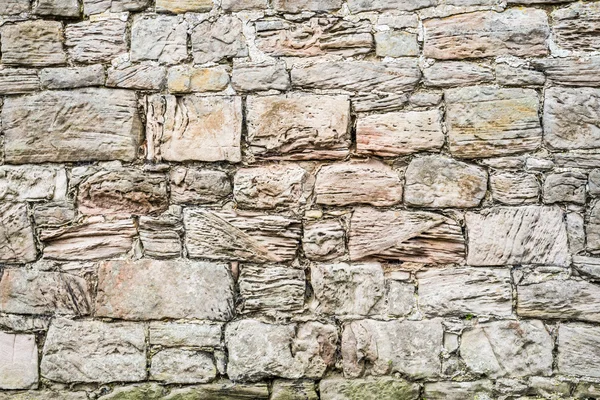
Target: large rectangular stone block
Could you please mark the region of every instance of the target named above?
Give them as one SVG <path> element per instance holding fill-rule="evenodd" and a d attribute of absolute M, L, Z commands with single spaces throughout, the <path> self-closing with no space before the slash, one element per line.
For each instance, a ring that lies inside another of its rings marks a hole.
<path fill-rule="evenodd" d="M 110 261 L 101 263 L 98 272 L 98 293 L 96 299 L 95 316 L 134 320 L 191 318 L 229 321 L 233 314 L 233 280 L 226 264 L 172 260 L 157 260 L 143 259 L 136 261 Z"/>
<path fill-rule="evenodd" d="M 0 205 L 0 262 L 11 263 L 24 263 L 34 261 L 37 256 L 37 252 L 31 223 L 28 216 L 27 207 L 25 203 L 16 203 L 2 202 Z"/>
<path fill-rule="evenodd" d="M 348 97 L 343 95 L 329 96 L 297 94 L 278 96 L 248 97 L 246 107 L 247 112 L 248 140 L 252 153 L 260 157 L 276 157 L 292 159 L 341 158 L 348 153 L 348 148 L 350 144 L 350 106 Z"/>
<path fill-rule="evenodd" d="M 90 20 L 68 25 L 65 30 L 65 35 L 66 39 L 65 44 L 68 50 L 70 57 L 75 61 L 83 63 L 109 62 L 120 54 L 127 52 L 128 48 L 126 34 L 127 36 L 127 23 L 119 19 L 101 19 L 92 21 Z"/>
<path fill-rule="evenodd" d="M 441 59 L 453 59 L 487 57 L 504 55 L 523 56 L 541 56 L 548 53 L 546 40 L 549 35 L 548 19 L 546 13 L 542 10 L 530 8 L 512 8 L 500 13 L 493 11 L 485 11 L 455 15 L 450 17 L 429 19 L 424 22 L 425 35 L 424 44 L 424 56 Z"/>
<path fill-rule="evenodd" d="M 63 37 L 63 28 L 61 23 L 57 21 L 34 20 L 3 25 L 0 30 L 1 42 L 2 63 L 6 65 L 15 65 L 42 66 L 62 64 L 66 63 L 66 54 L 63 49 L 62 43 Z"/>
<path fill-rule="evenodd" d="M 190 37 L 193 57 L 196 64 L 203 64 L 211 62 L 219 62 L 224 59 L 248 56 L 248 50 L 243 31 L 243 24 L 241 20 L 236 17 L 229 15 L 224 15 L 213 21 L 209 20 L 203 21 L 192 28 Z M 200 4 L 205 2 L 205 0 L 201 0 Z"/>
<path fill-rule="evenodd" d="M 499 207 L 479 213 L 467 213 L 465 217 L 469 241 L 467 263 L 476 266 L 493 266 L 517 264 L 545 264 L 563 266 L 568 266 L 570 262 L 566 228 L 564 222 L 564 213 L 558 208 L 550 207 L 525 206 L 512 208 L 506 207 Z"/>
<path fill-rule="evenodd" d="M 10 163 L 71 162 L 103 160 L 119 160 L 132 161 L 136 156 L 138 146 L 141 139 L 142 127 L 137 111 L 137 101 L 134 92 L 96 88 L 88 88 L 69 91 L 48 91 L 30 96 L 10 97 L 6 99 L 1 114 L 5 139 L 5 160 Z"/>
<path fill-rule="evenodd" d="M 39 379 L 38 374 L 38 348 L 36 342 L 35 335 L 23 334 L 13 334 L 0 332 L 0 389 L 32 389 L 37 388 Z"/>
<path fill-rule="evenodd" d="M 40 367 L 42 377 L 54 381 L 67 383 L 82 382 L 96 382 L 100 383 L 140 381 L 146 379 L 146 354 L 145 329 L 143 325 L 124 322 L 109 323 L 98 321 L 74 321 L 62 318 L 54 319 L 50 327 L 44 344 L 42 360 Z"/>

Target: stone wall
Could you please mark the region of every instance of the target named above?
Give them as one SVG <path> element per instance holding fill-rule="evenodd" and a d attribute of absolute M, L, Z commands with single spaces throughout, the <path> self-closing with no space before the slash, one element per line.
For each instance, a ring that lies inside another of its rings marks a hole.
<path fill-rule="evenodd" d="M 0 0 L 0 400 L 100 399 L 241 400 L 376 400 L 600 398 L 600 80 L 600 2 L 565 2 L 561 0 L 327 0 L 72 0 Z"/>

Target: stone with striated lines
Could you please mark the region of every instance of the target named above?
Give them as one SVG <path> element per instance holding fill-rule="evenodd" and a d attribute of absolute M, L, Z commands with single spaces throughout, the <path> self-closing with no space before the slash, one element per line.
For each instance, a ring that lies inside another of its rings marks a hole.
<path fill-rule="evenodd" d="M 457 61 L 438 61 L 423 69 L 423 81 L 426 86 L 444 87 L 450 87 L 470 85 L 481 83 L 489 82 L 494 80 L 494 76 L 492 68 L 488 65 L 469 62 Z"/>
<path fill-rule="evenodd" d="M 28 212 L 26 203 L 12 203 L 4 201 L 0 205 L 0 262 L 11 263 L 24 263 L 34 261 L 37 256 L 36 246 L 31 223 L 28 216 Z"/>
<path fill-rule="evenodd" d="M 137 64 L 132 64 L 128 62 L 109 68 L 106 81 L 106 86 L 128 89 L 149 90 L 161 90 L 165 85 L 167 72 L 165 67 L 160 66 L 153 62 L 145 62 Z"/>
<path fill-rule="evenodd" d="M 598 23 L 600 19 L 600 4 L 596 2 L 583 3 L 577 2 L 563 8 L 558 8 L 551 13 L 552 23 L 553 38 L 557 45 L 564 49 L 580 52 L 591 52 L 600 50 L 600 29 Z"/>
<path fill-rule="evenodd" d="M 600 333 L 595 325 L 589 325 L 578 323 L 567 323 L 559 325 L 558 334 L 558 371 L 562 374 L 568 375 L 583 376 L 594 378 L 600 378 Z"/>
<path fill-rule="evenodd" d="M 4 65 L 19 65 L 40 67 L 41 66 L 58 65 L 66 63 L 66 55 L 63 49 L 62 41 L 63 39 L 63 27 L 61 23 L 57 21 L 33 20 L 11 24 L 5 24 L 0 29 L 0 34 L 2 38 L 1 45 L 1 60 Z"/>
<path fill-rule="evenodd" d="M 540 185 L 534 174 L 515 172 L 503 172 L 490 175 L 490 185 L 493 199 L 503 204 L 510 205 L 519 205 L 533 203 L 537 203 L 540 192 Z"/>
<path fill-rule="evenodd" d="M 596 87 L 600 86 L 600 57 L 596 56 L 585 56 L 581 57 L 550 58 L 537 60 L 533 62 L 534 66 L 544 71 L 545 74 L 552 83 L 559 85 L 585 87 Z"/>
<path fill-rule="evenodd" d="M 4 95 L 9 94 L 21 94 L 36 91 L 40 89 L 40 79 L 38 76 L 38 71 L 33 69 L 11 68 L 2 68 L 0 71 L 0 94 Z"/>
<path fill-rule="evenodd" d="M 85 21 L 73 24 L 69 24 L 65 29 L 65 35 L 66 39 L 65 44 L 71 59 L 78 62 L 85 63 L 109 62 L 122 53 L 126 53 L 128 49 L 127 38 L 127 23 L 119 19 L 107 19 L 101 20 Z"/>

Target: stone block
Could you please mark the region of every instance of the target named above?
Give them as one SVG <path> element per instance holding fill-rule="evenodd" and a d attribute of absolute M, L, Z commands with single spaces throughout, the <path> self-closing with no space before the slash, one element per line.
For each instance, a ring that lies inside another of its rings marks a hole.
<path fill-rule="evenodd" d="M 72 60 L 83 63 L 95 63 L 110 62 L 119 55 L 128 51 L 127 38 L 127 23 L 119 19 L 99 19 L 101 20 L 85 21 L 68 25 L 65 29 L 65 45 Z"/>
<path fill-rule="evenodd" d="M 24 203 L 18 203 L 2 202 L 0 205 L 0 262 L 9 263 L 24 263 L 34 261 L 37 257 L 37 253 L 33 230 L 28 214 L 27 205 Z"/>
<path fill-rule="evenodd" d="M 135 62 L 148 60 L 153 61 L 158 61 L 165 64 L 175 64 L 184 61 L 187 57 L 187 23 L 182 19 L 176 16 L 159 15 L 155 16 L 141 16 L 134 18 L 131 30 L 131 61 Z"/>
<path fill-rule="evenodd" d="M 0 332 L 0 389 L 8 390 L 13 389 L 33 389 L 37 388 L 39 379 L 38 374 L 38 348 L 36 342 L 35 335 L 23 334 L 13 334 L 4 332 Z"/>
<path fill-rule="evenodd" d="M 57 21 L 35 20 L 3 25 L 0 30 L 1 42 L 2 63 L 7 66 L 12 65 L 21 65 L 38 67 L 42 66 L 66 64 L 66 55 L 63 49 L 62 43 L 63 37 L 63 27 L 61 23 Z"/>

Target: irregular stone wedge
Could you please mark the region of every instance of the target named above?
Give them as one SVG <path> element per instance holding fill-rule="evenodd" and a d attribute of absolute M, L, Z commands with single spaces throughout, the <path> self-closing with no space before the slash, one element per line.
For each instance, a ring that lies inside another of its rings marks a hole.
<path fill-rule="evenodd" d="M 51 65 L 66 64 L 66 54 L 63 49 L 62 43 L 63 37 L 63 28 L 61 23 L 57 21 L 34 20 L 3 25 L 0 30 L 0 34 L 2 38 L 1 44 L 2 64 L 9 65 L 46 66 Z"/>
<path fill-rule="evenodd" d="M 419 207 L 443 208 L 448 207 L 462 208 L 477 207 L 485 196 L 487 189 L 487 171 L 480 167 L 457 161 L 447 157 L 439 156 L 426 156 L 419 158 L 414 158 L 409 165 L 405 173 L 405 187 L 404 200 L 406 204 Z"/>
<path fill-rule="evenodd" d="M 232 191 L 232 186 L 226 173 L 221 171 L 213 170 L 199 170 L 191 168 L 178 167 L 171 170 L 170 177 L 170 198 L 172 202 L 176 203 L 199 204 L 217 202 L 228 196 Z"/>
<path fill-rule="evenodd" d="M 441 124 L 441 116 L 439 110 L 429 110 L 427 111 L 407 111 L 368 115 L 358 117 L 356 130 L 357 152 L 361 154 L 370 154 L 385 157 L 391 157 L 425 151 L 439 151 L 443 145 L 445 139 Z"/>
<path fill-rule="evenodd" d="M 484 374 L 492 378 L 498 378 L 506 376 L 520 377 L 521 376 L 540 375 L 549 376 L 552 372 L 553 357 L 552 353 L 554 345 L 553 341 L 542 322 L 534 320 L 526 321 L 500 321 L 477 325 L 473 328 L 464 332 L 461 337 L 460 354 L 469 369 L 476 374 Z"/>
<path fill-rule="evenodd" d="M 145 330 L 143 325 L 119 322 L 109 323 L 98 321 L 75 321 L 59 318 L 54 320 L 50 326 L 44 345 L 42 359 L 40 367 L 42 377 L 54 381 L 67 383 L 80 382 L 101 382 L 99 383 L 140 381 L 146 379 L 146 355 Z"/>
<path fill-rule="evenodd" d="M 40 89 L 40 80 L 38 76 L 38 71 L 33 69 L 9 68 L 2 68 L 0 71 L 0 94 L 4 95 L 9 94 L 22 94 L 36 91 Z"/>
<path fill-rule="evenodd" d="M 340 163 L 323 166 L 318 172 L 314 189 L 317 204 L 334 205 L 340 206 L 361 203 L 376 206 L 389 206 L 394 205 L 402 201 L 403 186 L 398 172 L 385 164 L 377 161 L 373 160 L 366 162 L 358 162 Z"/>
<path fill-rule="evenodd" d="M 351 260 L 359 260 L 367 258 L 404 261 L 426 263 L 443 264 L 459 262 L 464 259 L 465 243 L 460 225 L 453 220 L 438 214 L 425 212 L 413 212 L 400 210 L 380 211 L 368 208 L 357 208 L 353 213 L 350 224 L 350 236 L 348 244 Z"/>
<path fill-rule="evenodd" d="M 225 339 L 229 355 L 229 361 L 227 372 L 230 380 L 255 381 L 271 377 L 280 377 L 290 379 L 306 378 L 313 379 L 320 379 L 328 368 L 334 364 L 338 336 L 336 327 L 315 322 L 309 322 L 298 324 L 274 325 L 248 319 L 230 323 L 226 326 Z M 296 349 L 293 353 L 289 349 Z"/>
<path fill-rule="evenodd" d="M 311 89 L 341 89 L 356 92 L 369 92 L 376 91 L 393 93 L 410 91 L 416 87 L 421 76 L 417 58 L 402 58 L 393 62 L 353 61 L 341 61 L 323 62 L 304 67 L 294 67 L 291 71 L 291 78 L 293 87 Z"/>
<path fill-rule="evenodd" d="M 349 57 L 369 53 L 374 46 L 371 25 L 366 21 L 354 22 L 333 17 L 312 18 L 304 22 L 294 22 L 283 19 L 273 19 L 256 22 L 256 45 L 262 51 L 274 57 L 290 56 L 303 57 L 325 55 L 330 53 Z"/>
<path fill-rule="evenodd" d="M 148 140 L 148 157 L 152 159 L 181 162 L 182 161 L 205 161 L 209 162 L 220 161 L 239 162 L 241 158 L 240 146 L 242 127 L 242 102 L 241 97 L 201 97 L 193 95 L 178 97 L 170 95 L 152 95 L 147 98 L 147 122 L 146 129 Z"/>
<path fill-rule="evenodd" d="M 342 158 L 347 154 L 350 143 L 350 104 L 347 96 L 329 96 L 296 94 L 282 96 L 248 97 L 246 105 L 248 136 L 248 140 L 252 153 L 257 156 L 264 157 L 280 156 L 287 159 L 301 159 Z"/>
<path fill-rule="evenodd" d="M 88 65 L 90 66 L 75 67 L 46 68 L 40 71 L 40 76 L 41 84 L 44 89 L 69 89 L 92 86 L 103 86 L 105 82 L 105 73 L 104 68 L 101 64 Z"/>
<path fill-rule="evenodd" d="M 439 19 L 429 19 L 424 22 L 425 35 L 423 52 L 426 57 L 441 59 L 477 58 L 503 55 L 524 56 L 542 56 L 548 53 L 546 40 L 549 35 L 548 19 L 546 13 L 542 10 L 531 8 L 512 8 L 500 13 L 493 11 L 485 11 L 461 14 Z"/>
<path fill-rule="evenodd" d="M 455 156 L 467 158 L 480 158 L 501 156 L 535 150 L 541 144 L 542 132 L 538 115 L 539 101 L 536 91 L 532 89 L 506 88 L 497 89 L 493 87 L 482 86 L 448 89 L 445 93 L 447 107 L 446 114 L 450 152 Z"/>
<path fill-rule="evenodd" d="M 300 221 L 279 215 L 267 215 L 254 213 L 240 214 L 229 211 L 214 211 L 206 209 L 195 209 L 185 208 L 184 213 L 184 223 L 186 230 L 186 247 L 190 257 L 258 262 L 280 262 L 292 260 L 295 256 L 299 245 L 301 231 Z"/>
<path fill-rule="evenodd" d="M 0 282 L 0 311 L 17 314 L 55 314 L 88 315 L 91 311 L 91 298 L 87 282 L 82 278 L 65 273 L 55 272 L 45 272 L 20 268 L 18 269 L 5 269 Z"/>
<path fill-rule="evenodd" d="M 416 383 L 412 383 L 399 379 L 391 377 L 372 377 L 360 379 L 344 379 L 340 377 L 332 377 L 321 380 L 319 384 L 320 396 L 320 400 L 395 400 L 399 399 L 406 400 L 417 400 L 419 397 L 419 387 Z"/>
<path fill-rule="evenodd" d="M 229 320 L 233 314 L 233 282 L 227 264 L 174 260 L 157 260 L 144 259 L 136 261 L 110 261 L 101 263 L 98 272 L 98 291 L 96 299 L 95 316 L 134 320 L 177 318 L 221 320 Z"/>
<path fill-rule="evenodd" d="M 134 236 L 138 234 L 133 219 L 105 220 L 101 217 L 93 217 L 70 226 L 41 229 L 40 238 L 44 245 L 43 253 L 45 258 L 61 260 L 95 260 L 120 256 L 131 250 Z"/>
<path fill-rule="evenodd" d="M 481 315 L 510 316 L 512 312 L 512 289 L 509 269 L 461 268 L 445 268 L 443 269 L 432 269 L 417 273 L 417 277 L 419 285 L 419 302 L 421 311 L 428 316 L 450 316 Z"/>
<path fill-rule="evenodd" d="M 492 382 L 487 380 L 481 380 L 477 381 L 457 382 L 452 381 L 427 383 L 424 386 L 424 397 L 429 400 L 453 400 L 476 399 L 491 399 L 493 394 L 494 386 Z"/>
<path fill-rule="evenodd" d="M 161 63 L 174 64 L 181 62 L 187 58 L 187 23 L 181 19 L 175 16 L 166 16 L 160 15 L 155 17 L 141 16 L 134 18 L 131 35 L 131 62 L 147 60 L 160 61 Z M 150 36 L 153 40 L 148 40 Z"/>
<path fill-rule="evenodd" d="M 248 56 L 248 50 L 245 39 L 243 35 L 243 24 L 241 20 L 235 17 L 224 15 L 213 22 L 209 21 L 203 21 L 192 29 L 191 34 L 191 39 L 192 53 L 195 64 L 202 64 L 212 62 L 217 62 L 226 59 Z"/>
<path fill-rule="evenodd" d="M 155 213 L 166 210 L 168 205 L 167 184 L 165 175 L 150 174 L 131 168 L 117 168 L 98 171 L 84 178 L 78 185 L 77 201 L 79 210 L 87 214 L 109 214 L 120 213 L 143 214 Z"/>
<path fill-rule="evenodd" d="M 510 205 L 520 205 L 530 203 L 537 203 L 540 191 L 540 185 L 534 173 L 530 174 L 514 172 L 504 172 L 490 176 L 490 185 L 493 199 L 503 204 Z"/>
<path fill-rule="evenodd" d="M 84 21 L 79 23 L 66 25 L 65 34 L 66 39 L 65 44 L 72 60 L 83 63 L 109 62 L 114 58 L 128 50 L 127 39 L 127 23 L 119 19 L 101 19 L 93 21 Z"/>
<path fill-rule="evenodd" d="M 358 377 L 365 373 L 376 376 L 393 374 L 397 372 L 415 379 L 437 377 L 440 373 L 441 365 L 439 356 L 442 346 L 443 331 L 440 319 L 434 319 L 425 321 L 387 321 L 363 320 L 350 322 L 343 327 L 341 354 L 342 352 L 344 375 L 350 377 Z"/>
<path fill-rule="evenodd" d="M 15 334 L 0 332 L 0 389 L 33 389 L 37 388 L 39 379 L 38 374 L 38 348 L 36 342 L 35 335 Z"/>
<path fill-rule="evenodd" d="M 598 35 L 598 23 L 600 20 L 600 4 L 595 2 L 583 3 L 572 3 L 567 7 L 557 9 L 551 13 L 552 21 L 553 38 L 557 45 L 565 49 L 581 52 L 590 51 L 596 51 L 600 50 L 600 39 Z"/>
<path fill-rule="evenodd" d="M 558 332 L 558 370 L 561 374 L 599 378 L 600 376 L 600 333 L 596 325 L 589 325 L 574 323 L 566 323 L 560 325 Z"/>
<path fill-rule="evenodd" d="M 242 312 L 247 314 L 255 312 L 271 314 L 300 312 L 303 308 L 306 288 L 305 275 L 303 270 L 282 266 L 252 265 L 243 264 L 238 282 L 239 288 L 239 300 L 242 305 Z"/>
<path fill-rule="evenodd" d="M 555 87 L 545 90 L 545 95 L 543 121 L 545 142 L 554 149 L 590 149 L 600 147 L 600 130 L 597 125 L 600 118 L 600 88 L 560 88 Z"/>
<path fill-rule="evenodd" d="M 61 167 L 47 166 L 11 166 L 5 165 L 0 167 L 0 199 L 13 201 L 38 200 L 48 200 L 64 196 L 66 189 L 67 178 L 65 169 Z"/>
<path fill-rule="evenodd" d="M 600 57 L 596 56 L 590 57 L 576 57 L 554 58 L 543 59 L 534 61 L 533 64 L 536 68 L 542 69 L 550 81 L 558 85 L 584 87 L 596 87 L 600 86 Z"/>
<path fill-rule="evenodd" d="M 594 322 L 600 322 L 600 316 L 597 311 L 600 301 L 600 286 L 586 281 L 564 280 L 550 280 L 539 283 L 525 286 L 521 285 L 517 286 L 517 314 L 524 317 L 533 318 L 574 320 Z"/>
<path fill-rule="evenodd" d="M 312 191 L 312 179 L 306 170 L 295 164 L 273 164 L 262 167 L 238 169 L 234 177 L 234 198 L 238 206 L 262 209 L 271 209 L 279 207 L 293 208 L 305 204 Z"/>
<path fill-rule="evenodd" d="M 114 160 L 132 161 L 136 155 L 142 132 L 142 127 L 137 111 L 137 101 L 134 92 L 97 88 L 89 88 L 69 91 L 49 91 L 30 96 L 10 97 L 5 100 L 1 115 L 5 138 L 5 161 L 16 164 L 51 162 L 68 162 Z"/>
<path fill-rule="evenodd" d="M 477 266 L 487 266 L 521 264 L 544 264 L 562 266 L 568 266 L 570 262 L 566 228 L 564 222 L 564 213 L 558 208 L 552 207 L 524 206 L 511 208 L 507 207 L 500 207 L 480 213 L 468 212 L 465 217 L 469 241 L 468 245 L 469 251 L 467 258 L 467 264 Z"/>
<path fill-rule="evenodd" d="M 160 381 L 167 383 L 179 383 L 183 384 L 194 383 L 204 383 L 212 381 L 216 376 L 217 372 L 212 355 L 205 352 L 193 350 L 172 348 L 162 350 L 152 356 L 150 371 L 150 379 Z"/>
<path fill-rule="evenodd" d="M 0 262 L 13 263 L 24 263 L 34 261 L 37 256 L 37 252 L 31 224 L 28 215 L 27 207 L 25 203 L 18 203 L 0 202 Z"/>

